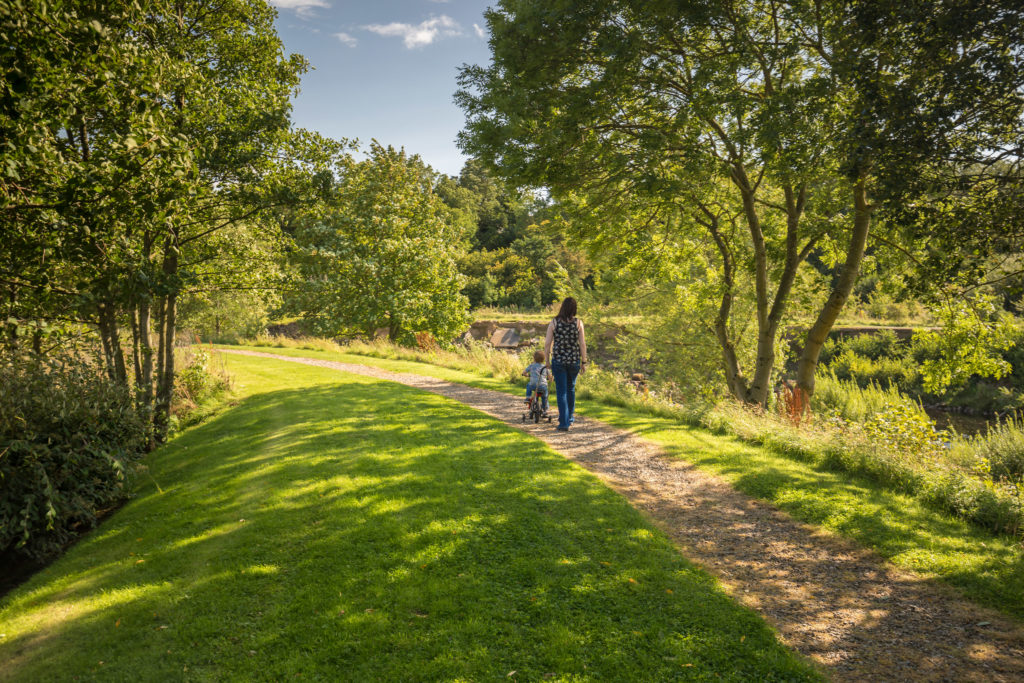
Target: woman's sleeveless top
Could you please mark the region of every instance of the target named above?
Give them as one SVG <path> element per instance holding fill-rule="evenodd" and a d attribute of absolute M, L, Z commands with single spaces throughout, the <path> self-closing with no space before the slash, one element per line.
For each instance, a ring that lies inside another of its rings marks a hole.
<path fill-rule="evenodd" d="M 575 318 L 569 321 L 556 318 L 553 336 L 553 347 L 551 361 L 566 365 L 581 365 L 581 356 L 579 340 L 579 330 Z"/>

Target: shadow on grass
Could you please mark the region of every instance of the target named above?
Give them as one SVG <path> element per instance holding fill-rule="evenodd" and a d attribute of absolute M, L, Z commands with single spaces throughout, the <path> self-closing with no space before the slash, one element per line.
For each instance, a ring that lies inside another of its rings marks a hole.
<path fill-rule="evenodd" d="M 737 606 L 619 497 L 539 443 L 473 411 L 392 383 L 363 380 L 254 395 L 153 455 L 151 483 L 104 527 L 8 598 L 0 612 L 0 657 L 7 662 L 0 678 L 62 680 L 77 676 L 103 680 L 221 678 L 276 680 L 301 674 L 340 680 L 432 680 L 504 678 L 513 670 L 524 680 L 557 679 L 646 680 L 714 678 L 737 680 L 792 680 L 815 678 L 752 612 Z"/>

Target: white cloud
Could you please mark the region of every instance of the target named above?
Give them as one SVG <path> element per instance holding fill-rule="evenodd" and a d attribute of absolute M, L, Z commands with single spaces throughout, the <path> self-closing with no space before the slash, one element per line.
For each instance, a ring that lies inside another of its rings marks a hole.
<path fill-rule="evenodd" d="M 461 35 L 461 28 L 459 24 L 448 16 L 442 15 L 422 22 L 417 25 L 395 22 L 387 24 L 378 24 L 368 25 L 363 28 L 367 30 L 382 36 L 391 37 L 401 37 L 406 47 L 410 49 L 431 44 L 439 37 L 448 37 Z"/>
<path fill-rule="evenodd" d="M 286 9 L 295 11 L 300 17 L 307 18 L 313 16 L 315 8 L 322 8 L 327 9 L 331 5 L 325 0 L 269 0 L 270 4 L 280 9 Z"/>
<path fill-rule="evenodd" d="M 478 24 L 474 23 L 473 28 L 477 36 L 482 39 L 486 39 L 486 31 L 481 27 Z"/>
<path fill-rule="evenodd" d="M 344 32 L 337 32 L 339 33 L 332 34 L 343 44 L 350 47 L 355 47 L 358 43 L 357 39 L 349 34 Z"/>

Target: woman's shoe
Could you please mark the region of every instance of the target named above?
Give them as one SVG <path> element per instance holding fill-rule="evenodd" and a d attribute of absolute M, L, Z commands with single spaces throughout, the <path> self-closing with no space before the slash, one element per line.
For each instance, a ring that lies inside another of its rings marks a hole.
<path fill-rule="evenodd" d="M 569 428 L 567 427 L 557 426 L 556 429 L 556 431 L 561 431 L 565 432 L 569 431 Z"/>

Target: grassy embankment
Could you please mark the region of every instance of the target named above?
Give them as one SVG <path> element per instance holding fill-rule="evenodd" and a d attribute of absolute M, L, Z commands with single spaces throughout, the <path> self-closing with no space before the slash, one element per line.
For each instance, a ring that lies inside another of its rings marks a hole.
<path fill-rule="evenodd" d="M 915 497 L 883 488 L 867 476 L 831 470 L 826 464 L 811 462 L 785 449 L 766 448 L 685 423 L 669 415 L 658 415 L 594 400 L 582 401 L 579 412 L 637 433 L 663 447 L 669 453 L 730 481 L 737 489 L 771 503 L 800 519 L 854 539 L 878 552 L 898 566 L 950 584 L 972 600 L 1024 620 L 1024 547 L 1012 537 L 990 533 L 965 521 L 932 509 Z M 286 355 L 340 360 L 425 375 L 518 395 L 520 390 L 508 380 L 515 375 L 518 361 L 512 356 L 502 356 L 492 361 L 445 352 L 427 353 L 378 345 L 355 345 L 360 354 L 348 353 L 326 341 L 287 342 L 292 348 L 246 347 Z M 586 374 L 581 380 L 581 393 L 586 395 L 588 379 Z"/>
<path fill-rule="evenodd" d="M 239 402 L 151 455 L 151 478 L 134 500 L 58 560 L 0 602 L 0 680 L 289 680 L 298 677 L 328 680 L 719 680 L 814 680 L 814 671 L 778 643 L 770 629 L 753 613 L 733 603 L 710 577 L 688 562 L 622 498 L 536 440 L 453 401 L 398 385 L 285 362 L 226 356 Z"/>

